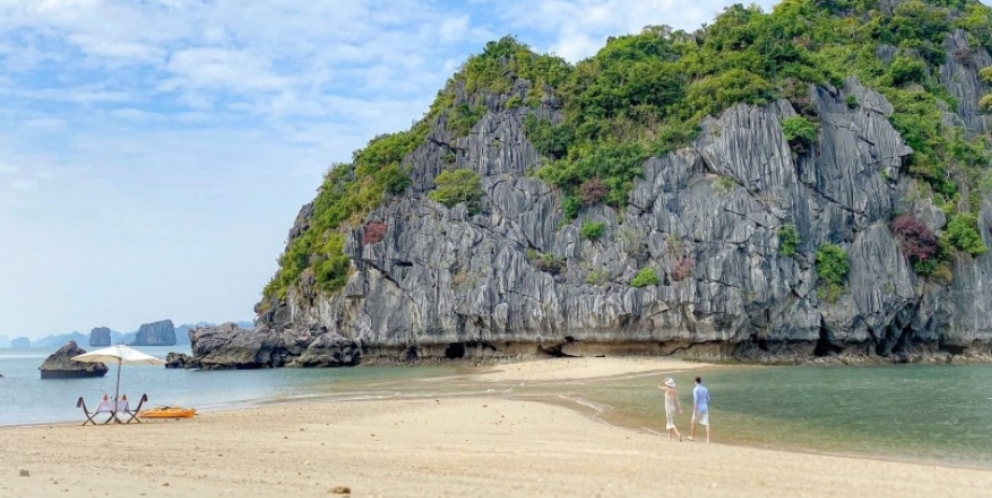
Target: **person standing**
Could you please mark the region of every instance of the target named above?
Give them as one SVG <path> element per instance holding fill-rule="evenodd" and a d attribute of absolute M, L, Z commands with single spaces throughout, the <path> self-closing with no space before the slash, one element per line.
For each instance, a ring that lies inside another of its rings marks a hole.
<path fill-rule="evenodd" d="M 710 443 L 710 434 L 709 411 L 708 406 L 710 399 L 708 390 L 703 384 L 701 378 L 697 376 L 694 382 L 695 386 L 693 392 L 693 413 L 689 440 L 694 442 L 697 423 L 704 426 L 706 431 L 706 442 Z"/>
<path fill-rule="evenodd" d="M 683 437 L 676 427 L 674 420 L 676 409 L 680 415 L 682 410 L 679 400 L 675 382 L 670 376 L 658 387 L 665 392 L 665 402 L 666 430 L 671 441 L 673 434 L 678 436 L 680 443 Z"/>

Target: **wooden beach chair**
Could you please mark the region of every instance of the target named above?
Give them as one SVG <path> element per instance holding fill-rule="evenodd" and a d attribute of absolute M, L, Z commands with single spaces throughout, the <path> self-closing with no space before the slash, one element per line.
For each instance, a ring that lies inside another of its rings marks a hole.
<path fill-rule="evenodd" d="M 86 416 L 87 420 L 82 423 L 83 427 L 89 423 L 96 425 L 96 421 L 93 420 L 93 418 L 96 414 L 96 412 L 90 413 L 87 408 L 83 397 L 79 397 L 77 404 L 77 408 L 81 408 Z"/>
<path fill-rule="evenodd" d="M 84 426 L 90 423 L 97 426 L 97 422 L 93 418 L 101 413 L 109 413 L 110 417 L 102 424 L 106 424 L 115 419 L 115 415 L 111 401 L 101 401 L 98 405 L 97 409 L 91 412 L 87 409 L 84 399 L 80 397 L 77 402 L 77 408 L 81 408 L 87 418 L 82 425 Z"/>
<path fill-rule="evenodd" d="M 147 394 L 143 394 L 139 401 L 139 403 L 136 408 L 131 410 L 127 405 L 123 411 L 123 412 L 129 416 L 128 420 L 124 423 L 130 423 L 133 421 L 140 424 L 141 422 L 138 415 L 144 402 L 148 401 Z"/>

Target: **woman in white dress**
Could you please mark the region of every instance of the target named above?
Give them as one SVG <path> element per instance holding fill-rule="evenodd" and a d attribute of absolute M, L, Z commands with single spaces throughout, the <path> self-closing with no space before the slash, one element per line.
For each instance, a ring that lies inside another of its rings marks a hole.
<path fill-rule="evenodd" d="M 678 436 L 680 443 L 683 437 L 674 424 L 676 409 L 680 415 L 682 410 L 679 400 L 675 382 L 672 378 L 667 377 L 662 384 L 659 384 L 659 388 L 663 390 L 665 394 L 666 429 L 670 440 L 674 434 Z"/>

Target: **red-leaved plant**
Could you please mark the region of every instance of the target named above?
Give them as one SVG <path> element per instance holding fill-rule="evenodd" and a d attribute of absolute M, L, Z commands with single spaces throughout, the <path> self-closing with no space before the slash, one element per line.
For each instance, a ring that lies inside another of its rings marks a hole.
<path fill-rule="evenodd" d="M 695 263 L 694 259 L 690 256 L 683 256 L 680 260 L 673 264 L 670 273 L 672 280 L 678 282 L 687 278 L 691 275 L 693 267 Z"/>
<path fill-rule="evenodd" d="M 363 244 L 374 244 L 382 241 L 386 232 L 386 224 L 379 222 L 368 222 L 365 226 L 363 240 Z"/>
<path fill-rule="evenodd" d="M 891 231 L 900 237 L 902 250 L 905 256 L 913 263 L 924 262 L 934 257 L 938 251 L 937 238 L 931 230 L 920 220 L 910 213 L 895 217 L 890 224 Z"/>
<path fill-rule="evenodd" d="M 586 206 L 596 205 L 609 194 L 610 190 L 609 186 L 605 185 L 599 178 L 594 177 L 588 180 L 581 185 L 579 189 L 579 195 L 581 203 Z"/>

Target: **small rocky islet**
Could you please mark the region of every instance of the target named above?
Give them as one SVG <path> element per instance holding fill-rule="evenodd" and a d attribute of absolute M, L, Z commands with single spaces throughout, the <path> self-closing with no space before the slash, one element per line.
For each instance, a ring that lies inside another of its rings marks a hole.
<path fill-rule="evenodd" d="M 72 358 L 87 352 L 78 346 L 75 341 L 70 341 L 46 358 L 39 368 L 41 379 L 61 379 L 103 377 L 108 372 L 108 368 L 102 363 L 93 363 L 73 361 Z"/>
<path fill-rule="evenodd" d="M 370 360 L 606 354 L 657 354 L 711 360 L 881 362 L 962 361 L 992 358 L 992 254 L 987 250 L 992 242 L 992 9 L 976 1 L 949 2 L 901 0 L 859 2 L 786 0 L 769 12 L 736 4 L 694 33 L 650 26 L 638 34 L 610 38 L 598 54 L 577 64 L 535 53 L 512 37 L 490 43 L 447 82 L 423 119 L 407 131 L 377 137 L 350 162 L 329 170 L 316 199 L 299 210 L 275 276 L 265 289 L 253 333 L 226 326 L 189 331 L 194 355 L 182 364 L 206 369 L 349 365 Z"/>

